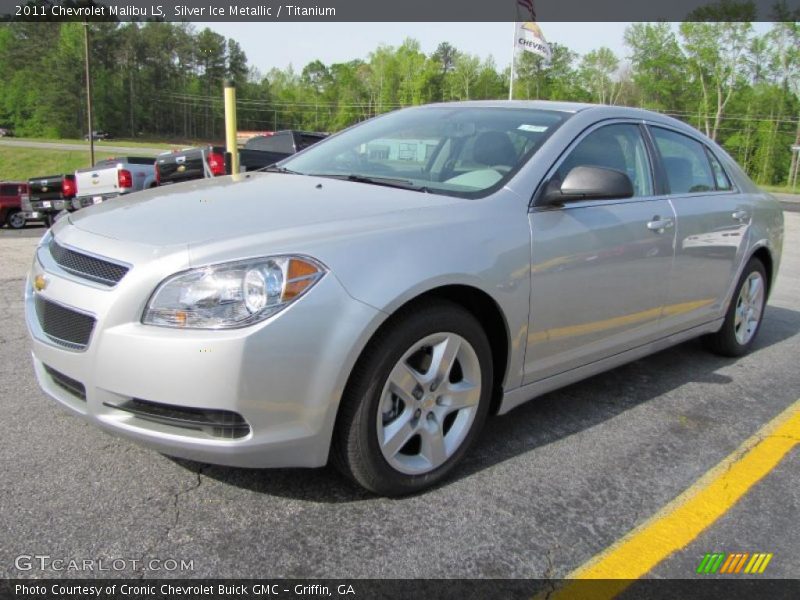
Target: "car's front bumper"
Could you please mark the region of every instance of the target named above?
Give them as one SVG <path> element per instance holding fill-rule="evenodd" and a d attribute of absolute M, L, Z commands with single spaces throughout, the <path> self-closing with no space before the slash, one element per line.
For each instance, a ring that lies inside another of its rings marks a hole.
<path fill-rule="evenodd" d="M 166 454 L 205 462 L 246 467 L 322 466 L 326 463 L 338 402 L 349 373 L 364 343 L 380 320 L 380 312 L 352 298 L 330 272 L 309 293 L 281 313 L 255 326 L 226 331 L 180 330 L 142 325 L 139 319 L 146 300 L 166 270 L 175 271 L 181 252 L 161 257 L 158 269 L 136 265 L 114 289 L 104 289 L 59 270 L 46 247 L 39 248 L 25 289 L 26 320 L 33 340 L 33 363 L 40 387 L 66 408 L 105 429 L 144 444 Z M 124 410 L 134 398 L 181 409 L 235 412 L 245 420 L 250 431 L 234 440 L 214 435 L 212 428 L 189 428 L 143 417 Z M 96 321 L 86 348 L 78 352 L 58 345 L 45 334 L 37 316 L 36 296 L 91 314 Z M 47 279 L 45 290 L 35 291 L 32 285 L 38 275 Z M 63 381 L 81 384 L 84 398 L 72 388 Z M 78 234 L 78 243 L 90 235 Z"/>

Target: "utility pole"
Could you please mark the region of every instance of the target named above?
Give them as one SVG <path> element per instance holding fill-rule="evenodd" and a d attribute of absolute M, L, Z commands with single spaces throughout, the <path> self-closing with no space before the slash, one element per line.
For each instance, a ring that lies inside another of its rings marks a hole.
<path fill-rule="evenodd" d="M 89 46 L 89 25 L 88 21 L 84 21 L 85 63 L 86 88 L 87 102 L 87 114 L 90 152 L 90 166 L 95 165 L 95 160 L 93 120 L 92 104 L 91 83 L 90 57 Z"/>

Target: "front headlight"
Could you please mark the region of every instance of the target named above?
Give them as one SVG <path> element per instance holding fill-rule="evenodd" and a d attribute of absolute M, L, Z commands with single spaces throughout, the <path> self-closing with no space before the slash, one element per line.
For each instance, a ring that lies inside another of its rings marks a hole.
<path fill-rule="evenodd" d="M 213 265 L 195 269 L 171 276 L 160 284 L 151 297 L 142 318 L 144 324 L 181 328 L 206 329 L 220 329 L 244 327 L 261 321 L 279 312 L 304 294 L 320 280 L 326 271 L 321 264 L 307 257 L 293 256 L 275 256 Z"/>

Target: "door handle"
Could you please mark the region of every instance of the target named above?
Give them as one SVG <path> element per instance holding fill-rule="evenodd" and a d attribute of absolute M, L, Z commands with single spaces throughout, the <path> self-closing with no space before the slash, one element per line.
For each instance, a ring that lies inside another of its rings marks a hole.
<path fill-rule="evenodd" d="M 733 213 L 732 214 L 732 218 L 738 221 L 743 222 L 749 219 L 749 213 L 745 210 L 738 210 Z"/>
<path fill-rule="evenodd" d="M 674 225 L 674 220 L 670 218 L 662 219 L 657 216 L 647 223 L 647 228 L 652 231 L 659 233 L 663 233 L 667 229 L 671 229 Z"/>

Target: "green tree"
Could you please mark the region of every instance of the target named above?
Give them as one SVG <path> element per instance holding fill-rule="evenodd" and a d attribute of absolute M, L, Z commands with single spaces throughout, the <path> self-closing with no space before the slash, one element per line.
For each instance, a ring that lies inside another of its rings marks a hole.
<path fill-rule="evenodd" d="M 632 81 L 635 87 L 637 104 L 657 110 L 676 109 L 676 100 L 683 94 L 686 78 L 686 61 L 672 27 L 667 23 L 633 23 L 625 30 L 624 41 L 631 53 Z"/>
<path fill-rule="evenodd" d="M 565 46 L 557 43 L 550 43 L 551 57 L 549 62 L 539 55 L 531 52 L 522 52 L 518 55 L 515 66 L 516 81 L 515 86 L 515 98 L 528 99 L 563 100 L 575 99 L 574 95 L 577 84 L 577 75 L 574 64 L 577 59 L 578 55 Z"/>
<path fill-rule="evenodd" d="M 579 67 L 580 76 L 586 87 L 591 94 L 594 101 L 604 104 L 615 104 L 620 90 L 619 82 L 614 78 L 619 67 L 619 60 L 611 49 L 602 47 L 597 50 L 591 51 L 583 57 Z"/>
<path fill-rule="evenodd" d="M 746 58 L 752 32 L 752 23 L 745 21 L 724 20 L 747 17 L 754 19 L 754 8 L 750 2 L 740 3 L 724 0 L 717 5 L 700 8 L 689 16 L 698 20 L 680 23 L 680 31 L 693 80 L 700 90 L 700 119 L 706 134 L 715 141 L 727 106 L 746 72 Z"/>
<path fill-rule="evenodd" d="M 459 53 L 456 57 L 453 70 L 446 78 L 449 85 L 449 95 L 451 99 L 466 100 L 471 99 L 474 92 L 474 87 L 478 80 L 481 70 L 481 60 L 476 56 L 464 53 Z"/>

